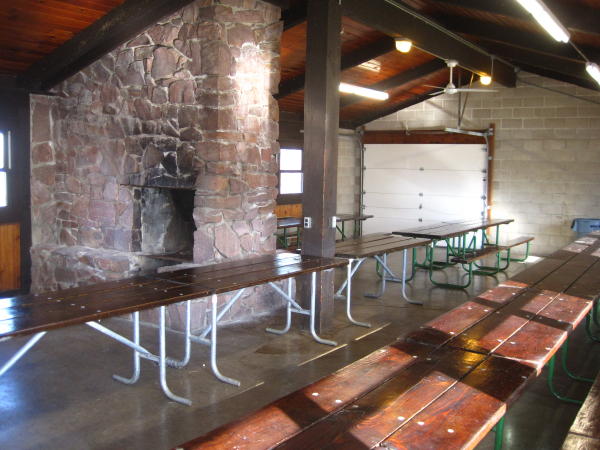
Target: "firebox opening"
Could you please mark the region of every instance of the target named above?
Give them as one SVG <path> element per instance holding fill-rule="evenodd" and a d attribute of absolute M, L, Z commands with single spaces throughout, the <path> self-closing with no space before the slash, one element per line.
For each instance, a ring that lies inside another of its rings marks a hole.
<path fill-rule="evenodd" d="M 141 199 L 141 249 L 144 254 L 175 263 L 193 261 L 193 254 L 194 232 L 196 228 L 193 215 L 195 191 L 186 189 L 143 188 Z"/>

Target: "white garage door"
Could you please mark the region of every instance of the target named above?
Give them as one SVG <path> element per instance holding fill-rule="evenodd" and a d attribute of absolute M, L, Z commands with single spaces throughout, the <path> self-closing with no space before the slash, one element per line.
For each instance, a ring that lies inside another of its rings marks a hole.
<path fill-rule="evenodd" d="M 364 222 L 363 233 L 388 232 L 420 222 L 424 224 L 445 221 L 478 218 L 482 217 L 486 209 L 486 203 L 488 155 L 486 146 L 481 144 L 370 144 L 365 146 L 363 199 L 364 213 L 375 217 Z"/>

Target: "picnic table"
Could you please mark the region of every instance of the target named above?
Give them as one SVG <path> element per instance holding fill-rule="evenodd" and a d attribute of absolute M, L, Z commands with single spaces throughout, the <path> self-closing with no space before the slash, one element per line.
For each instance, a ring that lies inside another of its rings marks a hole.
<path fill-rule="evenodd" d="M 400 448 L 420 449 L 443 448 L 472 449 L 496 426 L 496 449 L 502 445 L 503 419 L 508 409 L 548 363 L 550 383 L 554 370 L 554 360 L 559 349 L 564 349 L 569 335 L 585 319 L 589 326 L 590 313 L 596 311 L 600 294 L 600 240 L 596 236 L 559 250 L 508 280 L 429 322 L 413 332 L 316 382 L 281 398 L 244 417 L 215 429 L 180 446 L 186 450 L 208 448 L 279 448 L 359 448 L 363 449 Z"/>
<path fill-rule="evenodd" d="M 413 251 L 413 271 L 417 268 L 428 269 L 431 282 L 436 286 L 462 289 L 468 287 L 471 283 L 473 274 L 486 275 L 493 275 L 507 268 L 511 261 L 516 260 L 510 256 L 510 249 L 518 245 L 527 244 L 527 254 L 529 250 L 529 244 L 534 238 L 530 236 L 523 236 L 504 242 L 500 241 L 500 226 L 511 223 L 515 219 L 476 219 L 451 222 L 442 222 L 394 231 L 393 234 L 417 238 L 430 239 L 433 243 L 427 248 L 424 261 L 418 262 L 416 256 L 416 251 Z M 436 281 L 433 276 L 435 270 L 443 269 L 460 263 L 468 274 L 466 282 L 456 284 Z M 440 242 L 445 243 L 445 260 L 435 260 L 434 251 Z M 482 266 L 475 262 L 481 259 L 495 254 L 496 262 L 494 266 Z M 487 232 L 488 228 L 495 228 L 495 237 L 492 242 L 488 237 Z M 481 231 L 480 243 L 477 242 L 477 233 Z M 506 250 L 507 256 L 502 258 L 501 252 Z M 503 266 L 501 259 L 507 261 Z M 475 263 L 476 270 L 472 269 Z"/>
<path fill-rule="evenodd" d="M 288 248 L 288 236 L 290 228 L 295 230 L 296 243 L 299 247 L 301 238 L 301 230 L 303 227 L 303 217 L 285 217 L 277 219 L 277 228 L 282 230 L 282 235 L 278 235 L 278 240 L 282 248 Z M 361 225 L 363 221 L 373 217 L 373 215 L 355 214 L 336 214 L 336 227 L 341 236 L 342 241 L 348 238 L 345 232 L 345 223 L 350 221 L 354 222 L 354 238 L 361 234 Z"/>
<path fill-rule="evenodd" d="M 20 336 L 33 335 L 11 358 L 0 367 L 0 377 L 15 364 L 50 330 L 83 323 L 129 347 L 133 352 L 133 373 L 131 377 L 113 376 L 115 380 L 128 384 L 136 383 L 140 375 L 140 358 L 147 359 L 158 363 L 160 386 L 169 399 L 188 405 L 192 401 L 172 393 L 167 383 L 167 367 L 181 368 L 187 365 L 190 359 L 192 341 L 210 346 L 210 365 L 215 376 L 221 381 L 238 386 L 240 382 L 220 373 L 217 362 L 217 323 L 239 299 L 247 288 L 259 285 L 269 285 L 287 301 L 286 326 L 280 330 L 268 328 L 269 333 L 284 334 L 290 329 L 292 313 L 309 316 L 311 336 L 319 343 L 335 346 L 336 342 L 321 338 L 315 331 L 316 299 L 316 276 L 318 272 L 348 265 L 345 259 L 305 256 L 284 252 L 273 255 L 269 255 L 181 270 L 168 273 L 144 276 L 39 294 L 25 295 L 0 299 L 0 341 Z M 167 305 L 186 302 L 184 352 L 184 358 L 177 360 L 167 357 L 165 316 Z M 159 355 L 155 354 L 140 345 L 139 311 L 159 307 Z M 199 334 L 191 334 L 191 300 L 210 296 L 211 308 L 210 324 Z M 297 276 L 311 274 L 311 296 L 309 309 L 300 306 L 292 292 L 292 279 Z M 97 320 L 132 313 L 133 340 L 118 334 Z M 216 295 L 235 292 L 229 301 L 219 309 Z M 287 279 L 287 291 L 283 290 L 277 283 Z"/>
<path fill-rule="evenodd" d="M 357 238 L 336 243 L 335 256 L 349 259 L 346 279 L 335 294 L 340 297 L 345 288 L 347 299 L 347 305 L 350 305 L 351 280 L 362 264 L 369 258 L 374 258 L 381 266 L 383 271 L 381 285 L 378 293 L 364 295 L 373 298 L 379 298 L 385 291 L 387 281 L 398 282 L 402 283 L 402 296 L 408 302 L 414 304 L 422 304 L 422 302 L 410 299 L 406 293 L 407 270 L 406 270 L 408 250 L 417 247 L 430 245 L 431 240 L 427 239 L 399 236 L 388 233 L 374 233 Z M 388 265 L 387 255 L 399 251 L 403 251 L 403 261 L 402 276 L 398 277 Z"/>

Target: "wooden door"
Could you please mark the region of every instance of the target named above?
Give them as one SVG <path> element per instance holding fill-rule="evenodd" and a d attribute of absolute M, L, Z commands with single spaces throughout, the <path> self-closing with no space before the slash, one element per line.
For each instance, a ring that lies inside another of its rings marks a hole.
<path fill-rule="evenodd" d="M 11 223 L 7 224 L 0 224 L 0 292 L 7 291 L 17 290 L 21 288 L 21 255 L 20 232 L 20 225 L 17 223 Z"/>

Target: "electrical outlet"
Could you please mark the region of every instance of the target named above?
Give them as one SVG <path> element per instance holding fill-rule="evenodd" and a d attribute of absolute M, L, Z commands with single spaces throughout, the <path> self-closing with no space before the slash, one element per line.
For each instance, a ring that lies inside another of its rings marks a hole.
<path fill-rule="evenodd" d="M 337 224 L 337 218 L 336 216 L 332 216 L 331 225 L 332 228 L 336 228 Z"/>
<path fill-rule="evenodd" d="M 303 225 L 305 229 L 309 229 L 312 228 L 312 218 L 310 217 L 304 217 L 303 222 L 304 223 Z"/>

